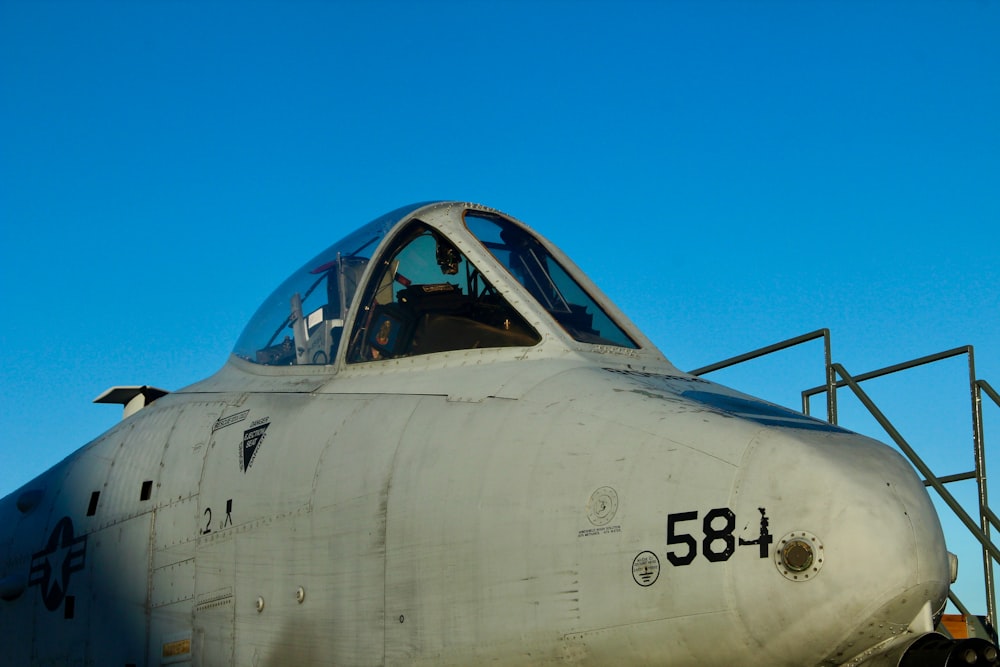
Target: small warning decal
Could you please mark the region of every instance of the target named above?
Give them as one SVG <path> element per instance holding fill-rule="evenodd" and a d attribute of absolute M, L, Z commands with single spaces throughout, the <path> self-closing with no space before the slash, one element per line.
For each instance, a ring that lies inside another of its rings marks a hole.
<path fill-rule="evenodd" d="M 253 463 L 265 438 L 266 433 L 270 424 L 268 416 L 254 421 L 249 429 L 245 430 L 243 435 L 240 452 L 240 468 L 245 474 Z"/>
<path fill-rule="evenodd" d="M 214 424 L 212 430 L 213 432 L 244 420 L 249 414 L 250 410 L 244 410 L 244 411 L 224 417 L 220 417 Z"/>
<path fill-rule="evenodd" d="M 191 639 L 187 638 L 179 640 L 173 641 L 162 644 L 162 657 L 167 658 L 188 655 L 191 653 Z"/>
<path fill-rule="evenodd" d="M 637 555 L 634 560 L 632 566 L 632 574 L 634 579 L 637 584 L 643 587 L 647 587 L 653 584 L 658 578 L 660 570 L 660 563 L 656 554 L 650 551 L 644 551 Z"/>

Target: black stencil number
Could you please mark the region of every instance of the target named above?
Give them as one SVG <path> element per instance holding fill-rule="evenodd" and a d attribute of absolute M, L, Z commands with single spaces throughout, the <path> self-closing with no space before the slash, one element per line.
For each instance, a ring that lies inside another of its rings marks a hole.
<path fill-rule="evenodd" d="M 727 561 L 734 555 L 737 544 L 741 546 L 759 546 L 759 558 L 766 558 L 769 546 L 773 541 L 768 529 L 769 522 L 765 508 L 759 508 L 761 516 L 759 537 L 749 541 L 740 538 L 738 542 L 735 534 L 736 524 L 736 516 L 731 509 L 724 507 L 710 510 L 703 516 L 702 527 L 701 552 L 705 559 L 714 563 Z M 698 512 L 691 511 L 671 514 L 667 515 L 667 546 L 675 548 L 667 552 L 667 559 L 673 566 L 685 566 L 691 564 L 698 555 L 698 540 L 682 523 L 698 520 Z"/>
<path fill-rule="evenodd" d="M 703 522 L 703 532 L 705 536 L 702 545 L 703 553 L 706 559 L 712 562 L 722 562 L 728 560 L 735 551 L 735 538 L 733 534 L 736 523 L 734 512 L 727 508 L 718 508 L 710 511 L 705 515 Z M 725 524 L 717 528 L 720 523 Z M 724 548 L 719 550 L 720 545 Z"/>
<path fill-rule="evenodd" d="M 697 542 L 692 535 L 684 533 L 678 533 L 676 524 L 697 519 L 697 512 L 692 511 L 668 515 L 667 526 L 667 545 L 686 545 L 687 549 L 683 555 L 671 551 L 666 554 L 670 563 L 675 566 L 689 565 L 695 558 L 697 554 Z"/>
<path fill-rule="evenodd" d="M 773 543 L 773 538 L 769 532 L 769 520 L 766 514 L 766 509 L 762 507 L 757 508 L 761 515 L 760 526 L 760 535 L 754 540 L 749 540 L 739 539 L 739 546 L 746 546 L 759 545 L 759 555 L 760 559 L 767 558 L 769 545 Z"/>

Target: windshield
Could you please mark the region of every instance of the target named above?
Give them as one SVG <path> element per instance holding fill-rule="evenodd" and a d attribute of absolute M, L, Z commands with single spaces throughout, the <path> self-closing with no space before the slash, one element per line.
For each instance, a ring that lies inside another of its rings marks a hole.
<path fill-rule="evenodd" d="M 542 340 L 537 333 L 459 250 L 441 234 L 417 221 L 399 235 L 372 275 L 355 324 L 347 357 L 349 363 L 365 362 L 457 350 L 533 346 Z"/>
<path fill-rule="evenodd" d="M 401 218 L 425 204 L 416 204 L 388 213 L 354 232 L 315 257 L 278 287 L 259 308 L 242 333 L 233 351 L 235 355 L 254 363 L 266 365 L 320 365 L 332 363 L 340 343 L 347 312 L 369 259 L 384 236 Z"/>
<path fill-rule="evenodd" d="M 486 213 L 468 211 L 465 215 L 466 226 L 492 254 L 535 298 L 575 340 L 586 343 L 616 346 L 635 349 L 639 347 L 610 317 L 529 232 L 504 218 Z"/>

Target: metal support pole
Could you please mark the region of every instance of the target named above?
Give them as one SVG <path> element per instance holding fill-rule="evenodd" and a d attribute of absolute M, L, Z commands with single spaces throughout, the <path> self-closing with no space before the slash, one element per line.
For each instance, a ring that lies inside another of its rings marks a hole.
<path fill-rule="evenodd" d="M 969 377 L 972 406 L 972 419 L 975 466 L 980 515 L 980 526 L 986 539 L 991 541 L 991 511 L 988 505 L 988 495 L 982 405 L 980 386 L 976 377 L 974 354 L 973 348 L 969 346 L 968 351 Z M 996 599 L 994 566 L 993 559 L 984 550 L 983 557 L 984 579 L 987 609 L 987 620 L 991 627 L 996 627 Z"/>
<path fill-rule="evenodd" d="M 838 424 L 836 385 L 836 374 L 833 368 L 831 344 L 830 334 L 828 329 L 823 329 L 824 335 L 826 376 L 827 388 L 827 403 L 828 421 L 832 424 Z M 807 400 L 803 395 L 804 404 Z"/>

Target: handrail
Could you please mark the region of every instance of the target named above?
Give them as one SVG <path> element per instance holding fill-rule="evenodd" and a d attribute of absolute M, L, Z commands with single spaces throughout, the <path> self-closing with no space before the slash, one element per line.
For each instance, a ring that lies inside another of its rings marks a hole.
<path fill-rule="evenodd" d="M 833 389 L 835 377 L 832 368 L 832 359 L 830 329 L 823 328 L 733 357 L 690 371 L 691 375 L 699 376 L 727 368 L 734 365 L 759 358 L 763 356 L 821 338 L 824 340 L 825 373 L 826 377 L 827 405 L 828 421 L 833 424 L 837 424 L 837 416 L 836 393 Z M 803 413 L 809 414 L 808 410 L 804 403 Z"/>
<path fill-rule="evenodd" d="M 1000 395 L 986 380 L 977 380 L 975 385 L 985 391 L 998 407 L 1000 407 Z"/>
<path fill-rule="evenodd" d="M 901 371 L 953 357 L 971 353 L 972 346 L 963 346 L 957 348 L 896 364 L 858 375 L 854 380 L 859 383 Z M 828 390 L 827 386 L 820 385 L 809 389 L 803 390 L 802 394 L 804 399 Z M 847 387 L 846 381 L 838 381 L 833 384 L 834 389 Z"/>

